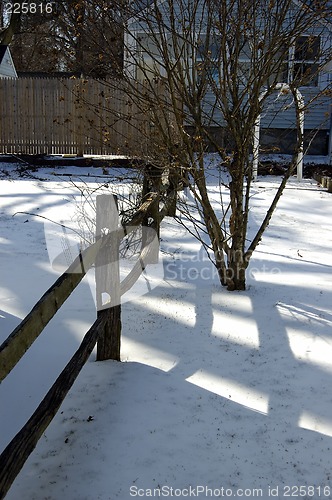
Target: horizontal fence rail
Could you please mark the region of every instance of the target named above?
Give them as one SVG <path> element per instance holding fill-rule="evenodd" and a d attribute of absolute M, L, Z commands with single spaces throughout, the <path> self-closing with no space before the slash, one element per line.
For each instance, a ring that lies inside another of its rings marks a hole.
<path fill-rule="evenodd" d="M 0 347 L 0 382 L 6 377 L 40 334 L 65 301 L 81 281 L 87 272 L 95 262 L 96 257 L 102 246 L 108 247 L 110 238 L 116 237 L 115 231 L 112 235 L 101 238 L 85 250 L 57 280 L 42 297 L 36 304 L 30 312 L 2 344 Z M 128 225 L 119 228 L 117 232 L 119 237 L 122 238 L 140 225 L 153 204 L 155 203 L 158 197 L 156 193 L 151 193 L 143 202 L 132 218 Z M 132 280 L 134 270 L 125 278 L 121 290 L 123 295 L 128 289 L 128 281 L 135 282 L 139 275 L 135 272 L 135 279 Z M 149 251 L 143 249 L 144 252 Z"/>
<path fill-rule="evenodd" d="M 119 241 L 133 231 L 146 220 L 159 201 L 159 194 L 151 192 L 144 196 L 142 203 L 131 219 L 129 223 L 121 226 L 109 235 L 100 238 L 86 249 L 57 280 L 36 304 L 27 316 L 5 341 L 0 347 L 0 382 L 5 378 L 29 348 L 61 306 L 81 281 L 86 273 L 96 261 L 100 253 L 107 249 L 115 238 Z M 43 433 L 56 414 L 63 401 L 90 355 L 95 345 L 105 336 L 114 337 L 118 334 L 112 331 L 113 327 L 110 308 L 99 311 L 97 319 L 85 336 L 80 346 L 29 420 L 16 435 L 0 455 L 0 500 L 4 498 L 27 459 L 34 449 Z M 119 291 L 121 295 L 131 288 L 143 271 L 144 267 L 137 269 L 136 265 L 119 286 Z M 147 238 L 141 250 L 139 258 L 140 262 L 149 255 L 150 238 Z M 149 227 L 155 227 L 160 221 L 154 220 Z"/>
<path fill-rule="evenodd" d="M 146 89 L 140 83 L 117 80 L 100 81 L 91 79 L 28 78 L 23 77 L 18 79 L 0 78 L 0 154 L 60 154 L 141 155 L 149 151 L 153 134 L 150 111 L 140 105 L 144 92 L 152 92 L 158 99 L 166 93 L 161 83 Z"/>
<path fill-rule="evenodd" d="M 29 456 L 37 445 L 38 441 L 54 417 L 61 405 L 65 397 L 74 383 L 76 379 L 92 351 L 97 341 L 105 321 L 105 316 L 100 316 L 86 334 L 79 348 L 69 362 L 29 420 L 9 444 L 0 456 L 0 499 L 3 499 Z"/>

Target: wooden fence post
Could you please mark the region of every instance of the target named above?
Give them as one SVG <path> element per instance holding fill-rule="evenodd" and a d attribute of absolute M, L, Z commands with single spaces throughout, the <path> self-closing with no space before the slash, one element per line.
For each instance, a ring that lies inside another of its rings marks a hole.
<path fill-rule="evenodd" d="M 105 325 L 97 343 L 97 361 L 111 359 L 120 361 L 121 321 L 121 303 L 120 284 L 119 251 L 120 239 L 117 231 L 119 223 L 119 217 L 116 196 L 110 195 L 99 195 L 96 199 L 96 239 L 111 233 L 110 244 L 104 248 L 102 247 L 97 256 L 95 264 L 97 314 L 106 318 Z"/>

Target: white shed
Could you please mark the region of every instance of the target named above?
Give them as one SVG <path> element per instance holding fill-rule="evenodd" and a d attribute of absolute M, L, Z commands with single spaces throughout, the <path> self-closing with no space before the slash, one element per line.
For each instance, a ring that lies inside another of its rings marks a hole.
<path fill-rule="evenodd" d="M 17 78 L 17 74 L 11 54 L 8 46 L 6 45 L 0 45 L 0 78 L 6 77 Z"/>

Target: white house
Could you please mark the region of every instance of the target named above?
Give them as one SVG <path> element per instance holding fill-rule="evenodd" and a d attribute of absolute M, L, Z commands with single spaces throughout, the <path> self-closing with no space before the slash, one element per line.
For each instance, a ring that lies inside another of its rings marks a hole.
<path fill-rule="evenodd" d="M 327 3 L 331 9 L 331 18 L 326 17 L 323 23 L 317 19 L 316 27 L 312 28 L 311 32 L 303 32 L 293 43 L 285 60 L 277 81 L 281 83 L 290 83 L 297 79 L 302 81 L 301 94 L 308 105 L 305 114 L 304 126 L 306 141 L 310 145 L 309 154 L 327 155 L 332 146 L 332 101 L 331 96 L 332 74 L 332 63 L 321 64 L 320 54 L 332 48 L 332 0 Z M 179 16 L 179 21 L 171 21 L 167 9 L 167 0 L 136 0 L 136 14 L 127 22 L 128 30 L 125 39 L 125 44 L 129 49 L 125 55 L 124 65 L 128 75 L 134 79 L 141 80 L 158 75 L 163 76 L 165 72 L 163 61 L 158 62 L 158 48 L 155 43 L 156 32 L 151 36 L 154 24 L 153 17 L 154 9 L 157 5 L 166 30 L 168 25 L 178 26 L 177 34 L 181 39 L 181 30 L 186 29 L 183 22 L 192 15 L 189 7 L 193 2 L 192 0 L 172 0 L 171 4 L 175 6 L 172 15 Z M 290 105 L 293 96 L 276 95 L 267 101 L 261 117 L 262 144 L 272 148 L 277 147 L 282 152 L 291 152 L 296 137 L 295 122 L 295 106 Z M 216 130 L 216 134 L 221 137 L 227 132 L 222 114 L 218 110 L 215 91 L 205 95 L 206 110 L 213 109 L 213 126 Z M 204 23 L 205 1 L 200 8 L 198 0 L 194 3 L 201 21 L 195 25 L 199 27 L 191 39 L 196 41 L 196 45 L 205 44 Z M 251 49 L 244 45 L 241 55 L 242 76 L 246 79 L 246 67 L 254 62 Z M 308 0 L 293 0 L 291 9 L 311 8 Z M 221 50 L 213 38 L 209 47 L 210 59 Z M 192 60 L 196 59 L 196 64 L 201 63 L 199 49 L 193 52 Z M 218 78 L 222 78 L 222 69 L 216 67 L 216 88 L 218 84 Z M 175 34 L 170 31 L 168 44 L 172 52 L 172 38 Z M 222 28 L 218 28 L 219 32 L 218 36 L 222 36 Z M 293 16 L 290 9 L 289 20 Z"/>
<path fill-rule="evenodd" d="M 12 78 L 16 78 L 18 77 L 12 57 L 8 46 L 6 45 L 0 45 L 0 78 L 7 77 Z"/>

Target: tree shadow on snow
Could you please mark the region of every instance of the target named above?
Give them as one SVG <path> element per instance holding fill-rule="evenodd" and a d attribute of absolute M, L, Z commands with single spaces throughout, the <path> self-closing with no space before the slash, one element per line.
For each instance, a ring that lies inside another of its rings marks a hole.
<path fill-rule="evenodd" d="M 263 498 L 268 498 L 268 487 L 305 484 L 318 486 L 329 484 L 331 467 L 330 449 L 332 445 L 331 367 L 324 355 L 324 347 L 330 353 L 330 317 L 326 312 L 327 304 L 331 303 L 331 292 L 321 293 L 309 284 L 305 289 L 287 282 L 259 283 L 252 279 L 248 291 L 230 293 L 202 279 L 191 282 L 185 276 L 182 283 L 160 285 L 138 301 L 123 305 L 123 362 L 88 363 L 43 439 L 25 467 L 9 495 L 8 500 L 17 498 L 21 491 L 31 492 L 31 498 L 42 498 L 46 490 L 49 499 L 74 498 L 129 499 L 130 488 L 159 488 L 164 485 L 176 488 L 203 485 L 213 488 L 263 488 Z M 301 274 L 309 266 L 296 268 Z M 288 269 L 286 262 L 281 271 L 287 273 Z"/>

